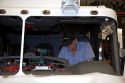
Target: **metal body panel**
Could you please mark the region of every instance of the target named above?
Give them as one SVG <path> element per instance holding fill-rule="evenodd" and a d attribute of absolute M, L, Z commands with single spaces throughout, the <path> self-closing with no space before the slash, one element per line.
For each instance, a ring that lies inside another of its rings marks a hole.
<path fill-rule="evenodd" d="M 111 8 L 107 8 L 104 6 L 81 6 L 78 11 L 77 13 L 71 10 L 66 11 L 65 13 L 63 12 L 62 12 L 61 8 L 61 4 L 62 0 L 52 0 L 54 1 L 48 0 L 0 0 L 0 9 L 2 9 L 6 10 L 6 13 L 4 14 L 0 14 L 1 15 L 8 15 L 13 16 L 13 15 L 22 17 L 35 16 L 84 16 L 82 17 L 87 16 L 106 16 L 114 19 L 117 20 L 117 16 L 114 10 L 110 9 Z M 97 15 L 93 15 L 90 13 L 93 9 L 94 10 L 98 11 L 98 14 Z M 29 13 L 24 15 L 21 14 L 22 9 L 23 10 L 28 10 Z M 50 12 L 50 14 L 46 15 L 42 13 L 45 10 L 49 10 Z M 68 1 L 70 0 L 65 0 Z"/>
<path fill-rule="evenodd" d="M 6 10 L 6 14 L 0 14 L 1 17 L 1 15 L 4 16 L 2 15 L 9 16 L 18 16 L 24 18 L 22 17 L 26 18 L 24 17 L 35 16 L 83 16 L 81 17 L 89 16 L 93 16 L 91 17 L 98 16 L 104 16 L 112 18 L 115 20 L 117 20 L 117 16 L 114 10 L 107 8 L 106 8 L 103 6 L 98 7 L 98 9 L 95 5 L 94 7 L 80 7 L 79 12 L 77 13 L 73 11 L 66 11 L 64 14 L 60 8 L 48 8 L 50 7 L 46 8 L 10 8 L 0 7 L 0 9 L 2 9 Z M 98 14 L 97 15 L 93 15 L 90 13 L 93 9 L 94 10 L 98 11 Z M 29 13 L 25 15 L 22 15 L 21 12 L 23 10 L 28 10 Z M 50 12 L 50 14 L 48 15 L 46 15 L 42 13 L 44 10 L 49 10 Z"/>

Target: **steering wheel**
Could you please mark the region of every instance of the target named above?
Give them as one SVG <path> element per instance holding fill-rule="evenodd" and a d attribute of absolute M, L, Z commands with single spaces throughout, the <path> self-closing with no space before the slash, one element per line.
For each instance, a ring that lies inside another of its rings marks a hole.
<path fill-rule="evenodd" d="M 49 70 L 56 71 L 63 71 L 68 70 L 70 66 L 67 60 L 56 57 L 49 56 L 44 56 L 45 64 L 46 65 L 35 65 L 37 66 L 41 67 L 39 66 L 43 67 L 41 66 L 48 66 L 49 69 L 47 70 L 51 69 Z M 24 59 L 31 59 L 29 60 L 33 59 L 37 59 L 36 60 L 40 59 L 40 56 L 36 56 L 36 54 L 31 52 L 28 52 L 24 54 Z M 29 63 L 29 65 L 30 65 L 30 64 Z"/>
<path fill-rule="evenodd" d="M 70 65 L 69 67 L 69 64 L 67 60 L 56 57 L 44 56 L 44 59 L 47 59 L 52 60 L 52 63 L 50 63 L 50 67 L 52 70 L 59 71 L 63 71 L 69 69 Z"/>

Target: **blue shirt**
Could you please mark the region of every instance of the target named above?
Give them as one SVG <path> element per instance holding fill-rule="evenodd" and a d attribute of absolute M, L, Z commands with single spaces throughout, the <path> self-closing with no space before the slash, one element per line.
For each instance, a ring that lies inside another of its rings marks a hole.
<path fill-rule="evenodd" d="M 77 42 L 77 50 L 74 56 L 68 47 L 62 47 L 58 57 L 61 58 L 65 59 L 69 61 L 69 64 L 73 65 L 83 61 L 86 61 L 92 58 L 94 58 L 94 53 L 89 42 Z"/>

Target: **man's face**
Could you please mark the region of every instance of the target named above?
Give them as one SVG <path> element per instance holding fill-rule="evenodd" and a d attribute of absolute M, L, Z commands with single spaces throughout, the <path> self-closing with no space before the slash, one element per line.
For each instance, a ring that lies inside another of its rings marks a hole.
<path fill-rule="evenodd" d="M 75 49 L 76 49 L 77 39 L 74 39 L 70 45 L 67 47 L 69 47 L 71 51 Z"/>

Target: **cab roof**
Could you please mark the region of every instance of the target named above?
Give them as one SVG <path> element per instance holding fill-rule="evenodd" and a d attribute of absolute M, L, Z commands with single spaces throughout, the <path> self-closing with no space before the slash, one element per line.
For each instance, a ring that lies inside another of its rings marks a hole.
<path fill-rule="evenodd" d="M 30 8 L 28 7 L 33 8 L 38 7 L 36 8 L 40 7 L 38 8 L 45 7 L 61 7 L 61 1 L 63 0 L 0 0 L 0 7 L 7 7 L 12 8 L 10 7 L 15 8 Z"/>
<path fill-rule="evenodd" d="M 67 11 L 69 12 L 63 13 L 61 9 L 62 1 L 63 0 L 0 0 L 0 8 L 2 13 L 4 9 L 7 12 L 4 14 L 0 14 L 1 15 L 16 16 L 24 17 L 25 15 L 25 17 L 32 16 L 78 16 L 76 17 L 83 16 L 81 17 L 85 16 L 84 17 L 90 16 L 94 17 L 92 16 L 103 16 L 112 18 L 116 20 L 117 22 L 117 16 L 114 10 L 110 9 L 111 8 L 107 8 L 104 6 L 82 6 L 82 7 L 80 6 L 78 13 L 74 13 Z M 45 15 L 41 13 L 45 10 L 49 10 L 50 12 L 50 14 L 49 15 Z M 28 10 L 28 14 L 22 15 L 20 12 L 23 10 Z M 98 14 L 96 15 L 92 15 L 91 12 L 92 11 L 98 11 Z"/>

